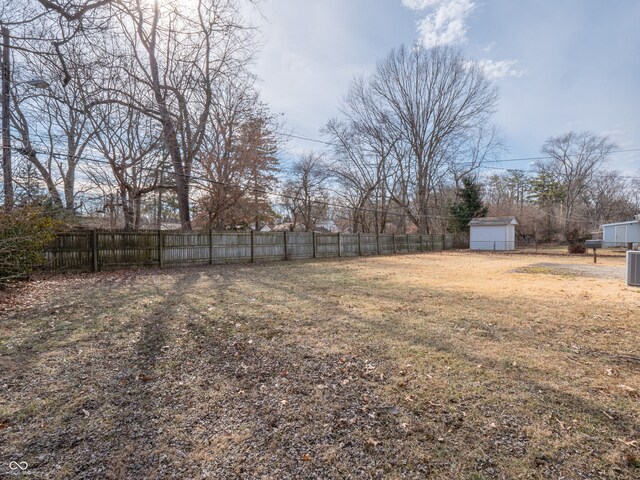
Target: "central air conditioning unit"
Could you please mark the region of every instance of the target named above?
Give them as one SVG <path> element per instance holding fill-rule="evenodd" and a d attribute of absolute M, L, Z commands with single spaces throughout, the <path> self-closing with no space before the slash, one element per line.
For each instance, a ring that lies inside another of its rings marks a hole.
<path fill-rule="evenodd" d="M 640 251 L 628 251 L 626 259 L 627 259 L 627 284 L 630 286 L 640 286 Z"/>

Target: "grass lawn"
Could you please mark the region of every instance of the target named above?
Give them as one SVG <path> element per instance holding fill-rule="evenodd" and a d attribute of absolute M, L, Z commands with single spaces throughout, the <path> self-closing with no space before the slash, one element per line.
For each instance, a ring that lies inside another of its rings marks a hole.
<path fill-rule="evenodd" d="M 490 479 L 499 478 L 640 478 L 640 290 L 624 285 L 622 258 L 604 258 L 594 267 L 590 258 L 458 253 L 433 254 L 73 275 L 35 279 L 0 305 L 0 477 L 20 474 L 8 469 L 9 461 L 26 461 L 32 478 L 213 478 L 392 478 Z"/>

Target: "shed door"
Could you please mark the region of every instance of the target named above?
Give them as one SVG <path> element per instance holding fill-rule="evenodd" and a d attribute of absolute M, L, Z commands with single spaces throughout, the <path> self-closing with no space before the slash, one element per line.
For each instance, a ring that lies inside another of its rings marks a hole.
<path fill-rule="evenodd" d="M 626 243 L 627 241 L 627 226 L 616 226 L 615 229 L 615 241 L 616 245 L 620 246 Z"/>

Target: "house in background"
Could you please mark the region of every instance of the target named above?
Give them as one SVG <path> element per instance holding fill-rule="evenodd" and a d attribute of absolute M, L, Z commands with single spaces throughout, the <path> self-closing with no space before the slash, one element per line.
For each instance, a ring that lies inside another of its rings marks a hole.
<path fill-rule="evenodd" d="M 631 249 L 633 248 L 633 244 L 640 245 L 640 215 L 636 215 L 636 219 L 623 222 L 605 224 L 601 226 L 603 234 L 603 247 L 607 248 L 622 247 Z"/>
<path fill-rule="evenodd" d="M 315 223 L 315 229 L 322 232 L 336 233 L 340 231 L 340 229 L 337 225 L 333 220 L 328 219 L 326 220 L 320 220 Z"/>
<path fill-rule="evenodd" d="M 469 222 L 470 232 L 470 250 L 500 251 L 506 251 L 515 250 L 516 243 L 515 239 L 516 235 L 516 227 L 519 223 L 516 217 L 487 217 L 483 218 L 475 218 Z"/>

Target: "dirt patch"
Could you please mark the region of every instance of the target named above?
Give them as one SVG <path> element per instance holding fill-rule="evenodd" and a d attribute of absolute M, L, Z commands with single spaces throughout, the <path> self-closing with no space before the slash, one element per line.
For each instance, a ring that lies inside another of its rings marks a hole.
<path fill-rule="evenodd" d="M 25 461 L 35 478 L 638 478 L 640 451 L 640 365 L 637 361 L 640 294 L 613 278 L 552 275 L 522 275 L 513 271 L 532 266 L 540 257 L 446 253 L 306 262 L 76 275 L 35 280 L 0 318 L 0 476 L 10 476 L 9 461 Z M 553 261 L 554 269 L 579 264 L 575 259 Z M 621 269 L 620 260 L 610 259 L 608 265 Z"/>
<path fill-rule="evenodd" d="M 625 278 L 625 269 L 624 265 L 601 265 L 595 264 L 591 265 L 577 264 L 566 264 L 558 263 L 540 262 L 514 270 L 517 273 L 547 274 L 552 275 L 557 275 L 573 277 L 583 277 L 622 280 Z"/>

